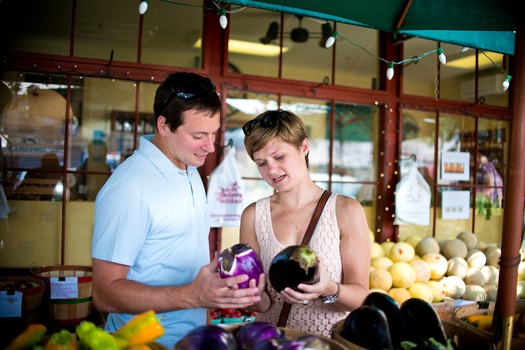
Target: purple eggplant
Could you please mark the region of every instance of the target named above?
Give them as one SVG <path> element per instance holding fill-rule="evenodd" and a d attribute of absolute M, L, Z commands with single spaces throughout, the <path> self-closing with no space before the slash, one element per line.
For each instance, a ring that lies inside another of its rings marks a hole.
<path fill-rule="evenodd" d="M 281 292 L 284 288 L 289 287 L 295 290 L 298 290 L 297 286 L 302 283 L 309 284 L 314 284 L 318 282 L 320 277 L 318 267 L 319 261 L 316 253 L 307 245 L 294 245 L 285 248 L 278 253 L 272 260 L 269 270 L 269 280 L 271 285 L 277 292 Z"/>
<path fill-rule="evenodd" d="M 330 344 L 326 341 L 320 337 L 313 335 L 303 335 L 288 342 L 283 346 L 282 350 L 330 350 Z"/>
<path fill-rule="evenodd" d="M 346 318 L 344 322 L 343 328 L 340 333 L 343 338 L 361 347 L 372 350 L 394 350 L 389 329 L 388 321 L 384 312 L 373 306 L 367 305 L 363 305 L 352 311 Z"/>
<path fill-rule="evenodd" d="M 222 251 L 219 255 L 219 270 L 221 278 L 226 278 L 245 274 L 249 276 L 249 280 L 242 283 L 238 284 L 238 288 L 248 288 L 250 279 L 255 279 L 258 284 L 259 277 L 263 272 L 263 267 L 262 262 L 259 256 L 248 244 L 242 243 L 238 243 Z"/>
<path fill-rule="evenodd" d="M 175 344 L 174 349 L 177 350 L 235 350 L 237 349 L 235 337 L 231 332 L 219 326 L 210 324 L 197 327 L 187 333 L 180 341 Z"/>
<path fill-rule="evenodd" d="M 285 345 L 289 342 L 287 339 L 269 339 L 260 343 L 256 344 L 253 350 L 282 350 Z"/>
<path fill-rule="evenodd" d="M 256 344 L 272 339 L 284 339 L 285 337 L 284 333 L 278 328 L 274 326 L 270 323 L 262 321 L 256 321 L 245 324 L 241 327 L 237 332 L 235 337 L 237 342 L 238 349 L 243 350 L 250 350 L 254 348 Z"/>

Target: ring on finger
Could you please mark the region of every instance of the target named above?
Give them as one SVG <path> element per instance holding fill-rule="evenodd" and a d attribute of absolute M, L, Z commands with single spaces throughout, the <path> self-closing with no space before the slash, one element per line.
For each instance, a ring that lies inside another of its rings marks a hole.
<path fill-rule="evenodd" d="M 308 300 L 303 300 L 302 303 L 303 305 L 307 305 L 308 304 Z"/>

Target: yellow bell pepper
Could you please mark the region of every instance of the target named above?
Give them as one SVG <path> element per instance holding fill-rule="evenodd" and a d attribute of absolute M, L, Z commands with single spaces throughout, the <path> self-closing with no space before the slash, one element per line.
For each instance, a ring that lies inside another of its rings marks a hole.
<path fill-rule="evenodd" d="M 493 317 L 492 315 L 488 315 L 478 314 L 462 318 L 465 322 L 474 326 L 479 329 L 484 331 L 491 332 L 493 331 L 492 327 Z"/>
<path fill-rule="evenodd" d="M 41 324 L 31 324 L 20 334 L 14 338 L 11 342 L 7 347 L 6 350 L 15 350 L 30 349 L 39 341 L 40 341 L 45 334 L 47 330 L 45 326 Z"/>
<path fill-rule="evenodd" d="M 153 310 L 150 310 L 134 317 L 122 327 L 115 332 L 115 337 L 121 338 L 127 340 L 130 347 L 142 345 L 150 343 L 164 334 L 164 328 L 159 319 Z"/>

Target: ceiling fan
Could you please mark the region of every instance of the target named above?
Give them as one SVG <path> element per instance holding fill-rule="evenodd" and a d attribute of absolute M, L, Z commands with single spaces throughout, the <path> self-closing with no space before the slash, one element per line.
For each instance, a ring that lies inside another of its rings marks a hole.
<path fill-rule="evenodd" d="M 293 42 L 302 43 L 308 41 L 309 38 L 320 38 L 319 46 L 323 47 L 327 39 L 333 34 L 333 30 L 328 22 L 324 22 L 321 26 L 321 32 L 317 33 L 310 33 L 307 29 L 302 27 L 302 22 L 303 16 L 295 15 L 298 19 L 299 23 L 297 27 L 293 29 L 288 33 L 283 33 L 284 37 L 289 37 Z M 260 38 L 260 42 L 264 44 L 268 44 L 272 41 L 277 39 L 279 32 L 279 23 L 275 21 L 270 23 L 265 37 Z"/>

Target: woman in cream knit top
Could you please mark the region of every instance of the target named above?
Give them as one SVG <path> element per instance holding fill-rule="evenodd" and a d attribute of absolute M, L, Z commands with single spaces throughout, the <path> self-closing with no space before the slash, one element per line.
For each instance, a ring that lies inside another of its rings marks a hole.
<path fill-rule="evenodd" d="M 323 191 L 311 179 L 308 169 L 309 142 L 303 122 L 297 115 L 286 111 L 278 110 L 266 112 L 244 125 L 246 150 L 256 164 L 263 179 L 277 191 L 274 195 L 261 199 L 249 205 L 242 214 L 240 230 L 240 241 L 249 244 L 261 257 L 264 267 L 264 273 L 257 282 L 262 297 L 261 301 L 249 309 L 258 312 L 257 319 L 276 325 L 284 302 L 292 304 L 286 327 L 329 337 L 334 324 L 347 316 L 350 311 L 360 306 L 368 293 L 370 257 L 370 235 L 364 211 L 359 202 L 352 198 L 334 193 L 329 198 L 311 238 L 309 245 L 317 253 L 320 263 L 320 281 L 312 285 L 302 284 L 298 286 L 299 291 L 287 288 L 277 294 L 267 279 L 271 261 L 279 251 L 288 246 L 300 244 L 318 201 Z M 323 303 L 322 297 L 333 296 L 338 293 L 335 303 Z M 255 285 L 256 281 L 252 279 L 251 284 Z"/>

